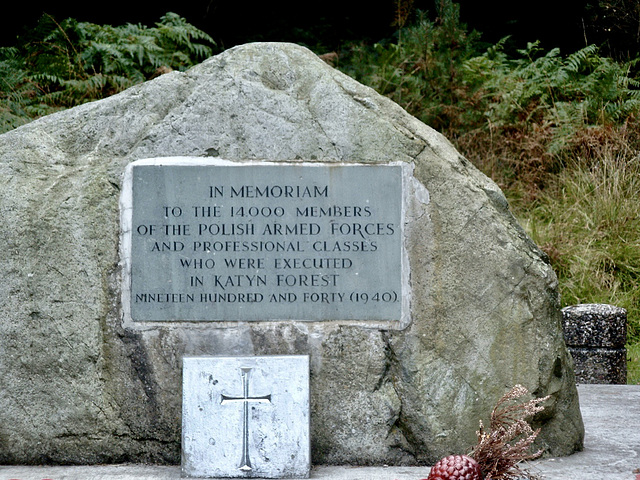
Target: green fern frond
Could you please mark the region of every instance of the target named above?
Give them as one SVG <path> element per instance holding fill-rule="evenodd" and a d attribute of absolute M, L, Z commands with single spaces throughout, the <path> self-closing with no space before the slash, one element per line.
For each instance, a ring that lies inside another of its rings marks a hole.
<path fill-rule="evenodd" d="M 160 65 L 180 70 L 191 66 L 212 54 L 215 43 L 209 35 L 190 24 L 185 19 L 174 13 L 166 13 L 154 27 L 150 28 L 137 24 L 127 24 L 119 26 L 98 25 L 69 18 L 58 23 L 52 16 L 45 14 L 28 36 L 21 38 L 17 46 L 0 48 L 0 132 L 26 122 L 41 115 L 113 94 L 151 77 Z"/>
<path fill-rule="evenodd" d="M 565 62 L 567 71 L 578 73 L 591 67 L 591 61 L 596 55 L 597 57 L 598 49 L 596 45 L 589 45 L 569 55 Z"/>

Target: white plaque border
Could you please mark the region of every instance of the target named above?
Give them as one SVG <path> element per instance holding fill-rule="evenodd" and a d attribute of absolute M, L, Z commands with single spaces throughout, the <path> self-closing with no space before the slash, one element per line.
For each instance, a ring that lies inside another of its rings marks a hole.
<path fill-rule="evenodd" d="M 250 322 L 208 320 L 204 321 L 134 321 L 131 316 L 131 288 L 133 200 L 133 167 L 138 165 L 159 166 L 232 166 L 241 168 L 245 166 L 287 166 L 324 167 L 337 165 L 347 167 L 386 166 L 400 166 L 402 170 L 402 198 L 401 221 L 402 248 L 401 257 L 402 268 L 401 277 L 402 294 L 401 305 L 401 315 L 399 320 L 319 320 L 264 320 L 257 323 L 279 323 L 283 321 L 311 323 L 338 323 L 344 325 L 354 325 L 370 328 L 404 330 L 411 322 L 411 307 L 410 264 L 407 249 L 407 231 L 406 227 L 412 195 L 424 206 L 430 202 L 428 190 L 413 176 L 414 164 L 398 161 L 380 163 L 304 162 L 244 161 L 233 161 L 217 158 L 189 157 L 157 157 L 137 160 L 128 164 L 124 173 L 122 190 L 119 203 L 120 207 L 120 254 L 122 319 L 123 327 L 136 330 L 153 330 L 170 325 L 193 328 L 235 328 L 240 323 Z"/>

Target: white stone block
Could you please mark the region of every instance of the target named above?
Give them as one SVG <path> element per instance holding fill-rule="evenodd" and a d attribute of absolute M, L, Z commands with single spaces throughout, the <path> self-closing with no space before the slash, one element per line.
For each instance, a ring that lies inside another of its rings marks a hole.
<path fill-rule="evenodd" d="M 204 356 L 183 358 L 182 472 L 184 476 L 216 478 L 308 478 L 310 469 L 309 412 L 309 358 L 304 356 L 221 357 Z"/>

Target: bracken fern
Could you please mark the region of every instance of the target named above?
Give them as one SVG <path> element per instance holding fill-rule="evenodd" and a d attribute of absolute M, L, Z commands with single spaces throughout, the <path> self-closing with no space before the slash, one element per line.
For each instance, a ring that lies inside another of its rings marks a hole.
<path fill-rule="evenodd" d="M 527 49 L 519 50 L 520 57 L 511 59 L 495 47 L 483 55 L 467 60 L 463 69 L 469 81 L 476 84 L 480 82 L 489 103 L 485 113 L 489 124 L 499 128 L 520 128 L 533 123 L 547 125 L 553 130 L 553 136 L 548 145 L 549 152 L 556 154 L 565 148 L 573 135 L 585 126 L 617 123 L 640 111 L 640 93 L 638 81 L 628 75 L 635 66 L 635 62 L 620 63 L 599 55 L 599 50 L 595 45 L 588 46 L 563 58 L 557 48 L 541 54 L 538 42 L 528 43 Z"/>
<path fill-rule="evenodd" d="M 449 0 L 436 1 L 435 19 L 430 19 L 426 11 L 418 11 L 414 22 L 398 30 L 396 39 L 378 42 L 372 46 L 362 45 L 353 46 L 341 54 L 340 68 L 348 74 L 394 100 L 415 116 L 435 128 L 442 130 L 453 128 L 482 120 L 482 112 L 475 108 L 473 95 L 460 74 L 460 68 L 463 62 L 475 54 L 475 42 L 478 36 L 475 32 L 467 33 L 466 28 L 460 21 L 459 5 Z M 402 17 L 406 22 L 407 13 L 403 10 Z"/>
<path fill-rule="evenodd" d="M 111 95 L 152 77 L 159 68 L 183 70 L 212 54 L 212 47 L 216 44 L 210 36 L 191 25 L 183 18 L 173 13 L 166 13 L 152 29 L 141 25 L 128 24 L 121 26 L 98 25 L 69 18 L 58 23 L 52 16 L 44 15 L 32 33 L 21 39 L 16 47 L 0 48 L 0 131 L 6 131 L 41 115 Z"/>

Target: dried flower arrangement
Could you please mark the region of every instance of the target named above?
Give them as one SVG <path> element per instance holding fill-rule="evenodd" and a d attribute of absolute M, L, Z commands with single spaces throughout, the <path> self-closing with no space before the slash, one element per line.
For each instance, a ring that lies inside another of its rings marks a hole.
<path fill-rule="evenodd" d="M 502 480 L 535 479 L 533 475 L 519 467 L 520 462 L 537 458 L 542 454 L 542 450 L 531 453 L 530 449 L 540 430 L 534 430 L 526 420 L 545 408 L 540 405 L 550 397 L 536 398 L 519 404 L 518 400 L 529 393 L 525 387 L 516 385 L 498 401 L 491 414 L 489 431 L 487 433 L 481 421 L 478 433 L 478 442 L 468 455 L 454 455 L 443 458 L 433 466 L 427 480 Z"/>

